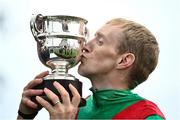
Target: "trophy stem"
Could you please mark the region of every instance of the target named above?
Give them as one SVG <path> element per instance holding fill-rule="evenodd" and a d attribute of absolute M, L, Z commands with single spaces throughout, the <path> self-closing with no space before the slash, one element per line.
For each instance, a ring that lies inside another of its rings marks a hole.
<path fill-rule="evenodd" d="M 47 62 L 47 66 L 48 65 L 51 67 L 52 71 L 52 73 L 57 74 L 55 73 L 59 74 L 62 74 L 63 75 L 67 74 L 68 70 L 67 67 L 69 64 L 69 62 L 64 60 L 51 60 Z"/>
<path fill-rule="evenodd" d="M 51 67 L 52 71 L 52 74 L 47 76 L 46 79 L 64 79 L 71 80 L 75 80 L 75 77 L 69 74 L 68 73 L 68 68 L 69 62 L 64 60 L 59 60 L 59 59 L 57 60 L 51 60 L 46 63 L 47 65 Z"/>
<path fill-rule="evenodd" d="M 52 69 L 52 73 L 57 74 L 55 73 L 59 74 L 62 74 L 63 75 L 67 74 L 68 70 L 67 69 L 67 65 L 57 65 L 57 67 L 56 65 L 54 69 Z"/>

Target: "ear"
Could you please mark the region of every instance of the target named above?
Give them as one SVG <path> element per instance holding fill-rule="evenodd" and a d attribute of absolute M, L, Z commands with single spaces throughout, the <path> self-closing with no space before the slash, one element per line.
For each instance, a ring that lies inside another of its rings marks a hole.
<path fill-rule="evenodd" d="M 126 53 L 121 55 L 120 55 L 117 61 L 117 67 L 115 68 L 120 69 L 125 69 L 129 67 L 134 63 L 135 59 L 135 58 L 134 54 L 130 53 Z"/>

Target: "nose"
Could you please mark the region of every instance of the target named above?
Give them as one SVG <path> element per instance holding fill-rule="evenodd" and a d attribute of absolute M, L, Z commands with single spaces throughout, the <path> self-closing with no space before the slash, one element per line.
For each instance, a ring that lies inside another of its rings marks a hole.
<path fill-rule="evenodd" d="M 90 48 L 88 47 L 88 43 L 86 43 L 83 47 L 82 52 L 85 53 L 89 53 L 90 52 Z"/>
<path fill-rule="evenodd" d="M 93 51 L 95 44 L 95 38 L 90 40 L 86 43 L 84 44 L 86 45 L 84 45 L 82 50 L 84 54 L 85 53 L 89 53 Z"/>

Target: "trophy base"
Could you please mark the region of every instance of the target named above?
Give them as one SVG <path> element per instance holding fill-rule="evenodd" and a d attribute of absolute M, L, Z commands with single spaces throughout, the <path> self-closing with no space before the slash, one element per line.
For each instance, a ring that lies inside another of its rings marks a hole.
<path fill-rule="evenodd" d="M 49 79 L 47 80 L 43 80 L 43 83 L 38 85 L 33 88 L 34 89 L 42 89 L 47 88 L 51 90 L 53 92 L 59 97 L 59 98 L 61 102 L 61 96 L 59 92 L 57 90 L 53 85 L 53 82 L 56 81 L 59 83 L 66 89 L 70 96 L 70 99 L 72 99 L 72 94 L 69 88 L 69 84 L 71 84 L 76 88 L 80 95 L 81 97 L 82 95 L 82 82 L 81 82 L 77 79 L 73 80 L 59 79 Z M 45 94 L 44 92 L 42 95 L 40 95 L 42 98 L 46 100 L 53 105 L 52 101 L 50 100 L 49 99 Z M 85 106 L 86 104 L 86 100 L 83 98 L 82 97 L 79 105 L 79 107 Z M 30 99 L 39 105 L 39 110 L 42 106 L 36 101 L 35 97 L 37 96 L 34 96 Z"/>

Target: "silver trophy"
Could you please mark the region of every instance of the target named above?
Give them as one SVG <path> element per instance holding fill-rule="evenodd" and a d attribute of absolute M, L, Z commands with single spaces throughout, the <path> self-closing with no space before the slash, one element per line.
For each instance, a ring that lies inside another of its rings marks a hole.
<path fill-rule="evenodd" d="M 72 95 L 69 89 L 69 85 L 70 83 L 76 87 L 76 88 L 81 96 L 82 96 L 82 82 L 81 82 L 71 74 L 68 74 L 68 70 L 77 64 L 77 59 L 76 61 L 77 56 L 81 51 L 83 46 L 88 38 L 89 34 L 88 30 L 86 26 L 86 25 L 88 21 L 84 19 L 79 17 L 62 15 L 50 16 L 44 16 L 40 14 L 36 15 L 33 15 L 32 19 L 31 17 L 30 25 L 32 33 L 37 43 L 37 50 L 40 61 L 46 66 L 50 68 L 51 68 L 52 72 L 44 78 L 43 83 L 39 85 L 34 87 L 36 89 L 42 89 L 45 87 L 51 90 L 55 93 L 60 97 L 60 95 L 53 85 L 53 82 L 56 81 L 60 83 L 69 93 L 72 99 Z M 48 100 L 47 96 L 43 93 L 42 97 L 47 100 Z M 84 106 L 83 100 L 84 100 L 82 97 L 80 106 Z M 35 97 L 31 99 L 35 99 Z"/>

